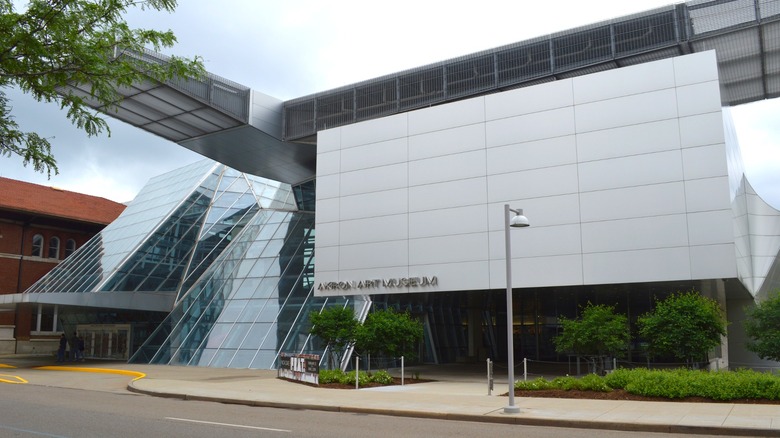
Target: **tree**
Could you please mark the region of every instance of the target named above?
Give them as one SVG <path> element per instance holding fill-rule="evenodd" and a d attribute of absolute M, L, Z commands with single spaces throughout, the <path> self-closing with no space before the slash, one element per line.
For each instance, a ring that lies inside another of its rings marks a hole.
<path fill-rule="evenodd" d="M 752 340 L 747 343 L 747 348 L 758 355 L 761 359 L 768 359 L 776 361 L 780 361 L 780 291 L 775 291 L 773 297 L 757 305 L 752 309 L 747 312 L 747 319 L 745 322 L 745 328 L 747 336 Z"/>
<path fill-rule="evenodd" d="M 329 367 L 334 370 L 342 355 L 348 346 L 354 342 L 356 330 L 359 324 L 352 309 L 348 307 L 338 306 L 334 306 L 324 309 L 319 313 L 310 313 L 310 320 L 312 327 L 310 330 L 310 334 L 317 336 L 325 342 L 329 355 Z"/>
<path fill-rule="evenodd" d="M 714 300 L 703 296 L 694 290 L 684 292 L 677 292 L 661 301 L 657 301 L 655 309 L 639 317 L 638 322 L 640 335 L 648 340 L 649 344 L 648 350 L 651 354 L 660 355 L 670 355 L 691 365 L 695 362 L 706 359 L 708 351 L 720 345 L 722 336 L 726 336 L 726 322 L 718 303 Z"/>
<path fill-rule="evenodd" d="M 172 57 L 166 63 L 149 63 L 134 55 L 142 53 L 148 45 L 156 51 L 172 46 L 177 40 L 172 32 L 130 28 L 122 16 L 131 7 L 173 12 L 177 4 L 177 0 L 29 0 L 23 12 L 17 12 L 15 5 L 22 2 L 11 0 L 0 0 L 0 154 L 7 157 L 17 155 L 22 158 L 24 167 L 31 163 L 35 171 L 47 173 L 49 177 L 58 171 L 49 140 L 37 133 L 21 131 L 13 116 L 11 103 L 2 89 L 15 86 L 39 101 L 54 102 L 67 111 L 66 116 L 73 124 L 91 136 L 110 131 L 107 122 L 90 108 L 88 102 L 110 112 L 122 98 L 117 89 L 146 80 L 164 81 L 175 78 L 198 77 L 204 72 L 201 60 Z M 75 83 L 90 89 L 87 95 L 77 94 L 67 87 Z"/>
<path fill-rule="evenodd" d="M 416 348 L 423 335 L 423 327 L 421 322 L 412 318 L 408 312 L 398 313 L 391 309 L 372 312 L 368 315 L 365 321 L 358 329 L 356 333 L 356 349 L 362 353 L 377 355 L 385 355 L 389 357 L 403 356 L 412 360 L 416 358 Z"/>
<path fill-rule="evenodd" d="M 628 318 L 622 314 L 616 314 L 614 306 L 596 305 L 589 303 L 582 309 L 579 319 L 569 319 L 562 317 L 558 320 L 562 327 L 562 333 L 553 339 L 558 353 L 570 352 L 586 358 L 593 366 L 594 372 L 599 373 L 603 368 L 604 360 L 610 357 L 622 356 L 628 349 L 630 338 L 628 326 Z"/>

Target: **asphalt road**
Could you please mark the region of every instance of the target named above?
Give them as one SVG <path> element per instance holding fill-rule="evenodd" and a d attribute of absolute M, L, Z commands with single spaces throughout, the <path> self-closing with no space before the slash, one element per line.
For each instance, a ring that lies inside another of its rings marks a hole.
<path fill-rule="evenodd" d="M 0 437 L 94 437 L 98 438 L 117 437 L 221 437 L 337 437 L 341 438 L 358 437 L 484 437 L 589 437 L 612 438 L 631 436 L 673 438 L 687 435 L 636 433 L 613 431 L 524 426 L 408 418 L 301 410 L 276 409 L 152 397 L 123 391 L 103 379 L 95 390 L 44 386 L 28 384 L 0 384 Z"/>

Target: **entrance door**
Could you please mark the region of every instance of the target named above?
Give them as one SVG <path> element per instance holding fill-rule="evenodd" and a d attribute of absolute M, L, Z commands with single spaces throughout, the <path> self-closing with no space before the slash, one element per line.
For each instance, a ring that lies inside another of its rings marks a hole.
<path fill-rule="evenodd" d="M 98 359 L 129 360 L 130 325 L 120 325 L 112 324 L 104 325 L 95 324 L 91 325 L 79 325 L 77 328 L 78 334 L 84 338 L 85 348 L 84 354 L 85 358 Z"/>

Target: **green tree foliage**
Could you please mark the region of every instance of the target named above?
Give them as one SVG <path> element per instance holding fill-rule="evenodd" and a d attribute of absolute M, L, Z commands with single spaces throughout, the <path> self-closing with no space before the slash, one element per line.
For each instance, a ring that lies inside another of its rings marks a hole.
<path fill-rule="evenodd" d="M 10 87 L 16 87 L 39 101 L 57 103 L 72 123 L 91 136 L 110 131 L 106 121 L 87 106 L 88 102 L 110 111 L 116 108 L 116 104 L 121 98 L 118 89 L 149 79 L 163 81 L 179 77 L 196 77 L 203 74 L 203 66 L 200 58 L 190 59 L 173 57 L 166 63 L 147 63 L 134 56 L 147 48 L 157 51 L 174 45 L 176 38 L 172 32 L 130 28 L 123 16 L 129 8 L 174 12 L 177 0 L 27 0 L 25 8 L 16 9 L 23 2 L 12 0 L 0 0 L 0 154 L 7 157 L 20 156 L 25 166 L 31 164 L 37 172 L 58 173 L 56 161 L 52 154 L 49 140 L 34 132 L 22 132 L 12 115 L 12 106 L 3 89 Z M 89 90 L 87 95 L 72 93 L 67 85 L 77 84 Z"/>
<path fill-rule="evenodd" d="M 325 309 L 318 313 L 314 312 L 310 313 L 310 320 L 312 327 L 310 330 L 310 334 L 317 336 L 323 340 L 326 344 L 329 352 L 329 365 L 331 369 L 335 368 L 341 356 L 346 348 L 354 342 L 356 330 L 359 324 L 351 307 L 333 306 Z"/>
<path fill-rule="evenodd" d="M 423 328 L 422 323 L 412 318 L 408 312 L 400 313 L 388 309 L 373 312 L 368 315 L 365 321 L 358 329 L 356 333 L 356 347 L 360 352 L 375 355 L 385 355 L 389 357 L 396 357 L 403 356 L 412 360 L 416 358 L 417 345 L 423 336 Z"/>
<path fill-rule="evenodd" d="M 649 342 L 648 352 L 655 355 L 668 355 L 691 364 L 697 361 L 704 360 L 708 351 L 720 345 L 721 339 L 726 333 L 726 322 L 718 303 L 714 300 L 703 296 L 696 291 L 692 290 L 685 292 L 677 292 L 661 301 L 657 301 L 655 309 L 639 317 L 638 321 L 639 329 L 639 334 Z"/>
<path fill-rule="evenodd" d="M 763 359 L 768 359 L 776 361 L 780 361 L 780 291 L 775 291 L 773 297 L 759 304 L 754 308 L 747 312 L 748 319 L 745 322 L 745 327 L 746 333 L 751 340 L 747 344 L 747 348 Z"/>
<path fill-rule="evenodd" d="M 604 360 L 609 357 L 618 357 L 623 355 L 628 349 L 630 337 L 628 319 L 625 315 L 615 313 L 614 306 L 596 305 L 589 303 L 582 309 L 579 319 L 560 318 L 562 332 L 553 340 L 557 351 L 561 353 L 570 352 L 586 358 L 594 366 L 594 373 L 602 370 Z"/>

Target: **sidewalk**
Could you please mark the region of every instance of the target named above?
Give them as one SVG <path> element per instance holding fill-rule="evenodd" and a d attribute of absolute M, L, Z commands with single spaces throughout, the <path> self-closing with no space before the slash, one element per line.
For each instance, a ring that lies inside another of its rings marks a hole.
<path fill-rule="evenodd" d="M 7 357 L 0 357 L 0 364 L 6 363 L 19 368 L 0 370 L 4 374 L 35 375 L 29 384 L 52 384 L 48 381 L 63 381 L 60 373 L 76 371 L 81 385 L 95 373 L 119 373 L 130 391 L 156 396 L 257 406 L 457 420 L 547 426 L 636 431 L 686 433 L 743 436 L 780 436 L 780 405 L 716 403 L 651 402 L 536 398 L 516 398 L 516 404 L 522 411 L 518 414 L 506 414 L 502 412 L 509 398 L 497 395 L 507 393 L 507 380 L 497 381 L 492 395 L 487 395 L 486 376 L 453 372 L 443 365 L 439 374 L 428 369 L 423 376 L 436 382 L 353 390 L 319 388 L 277 379 L 274 370 L 228 369 L 127 364 L 114 362 L 79 363 L 60 367 L 47 367 L 43 370 L 16 365 Z"/>

